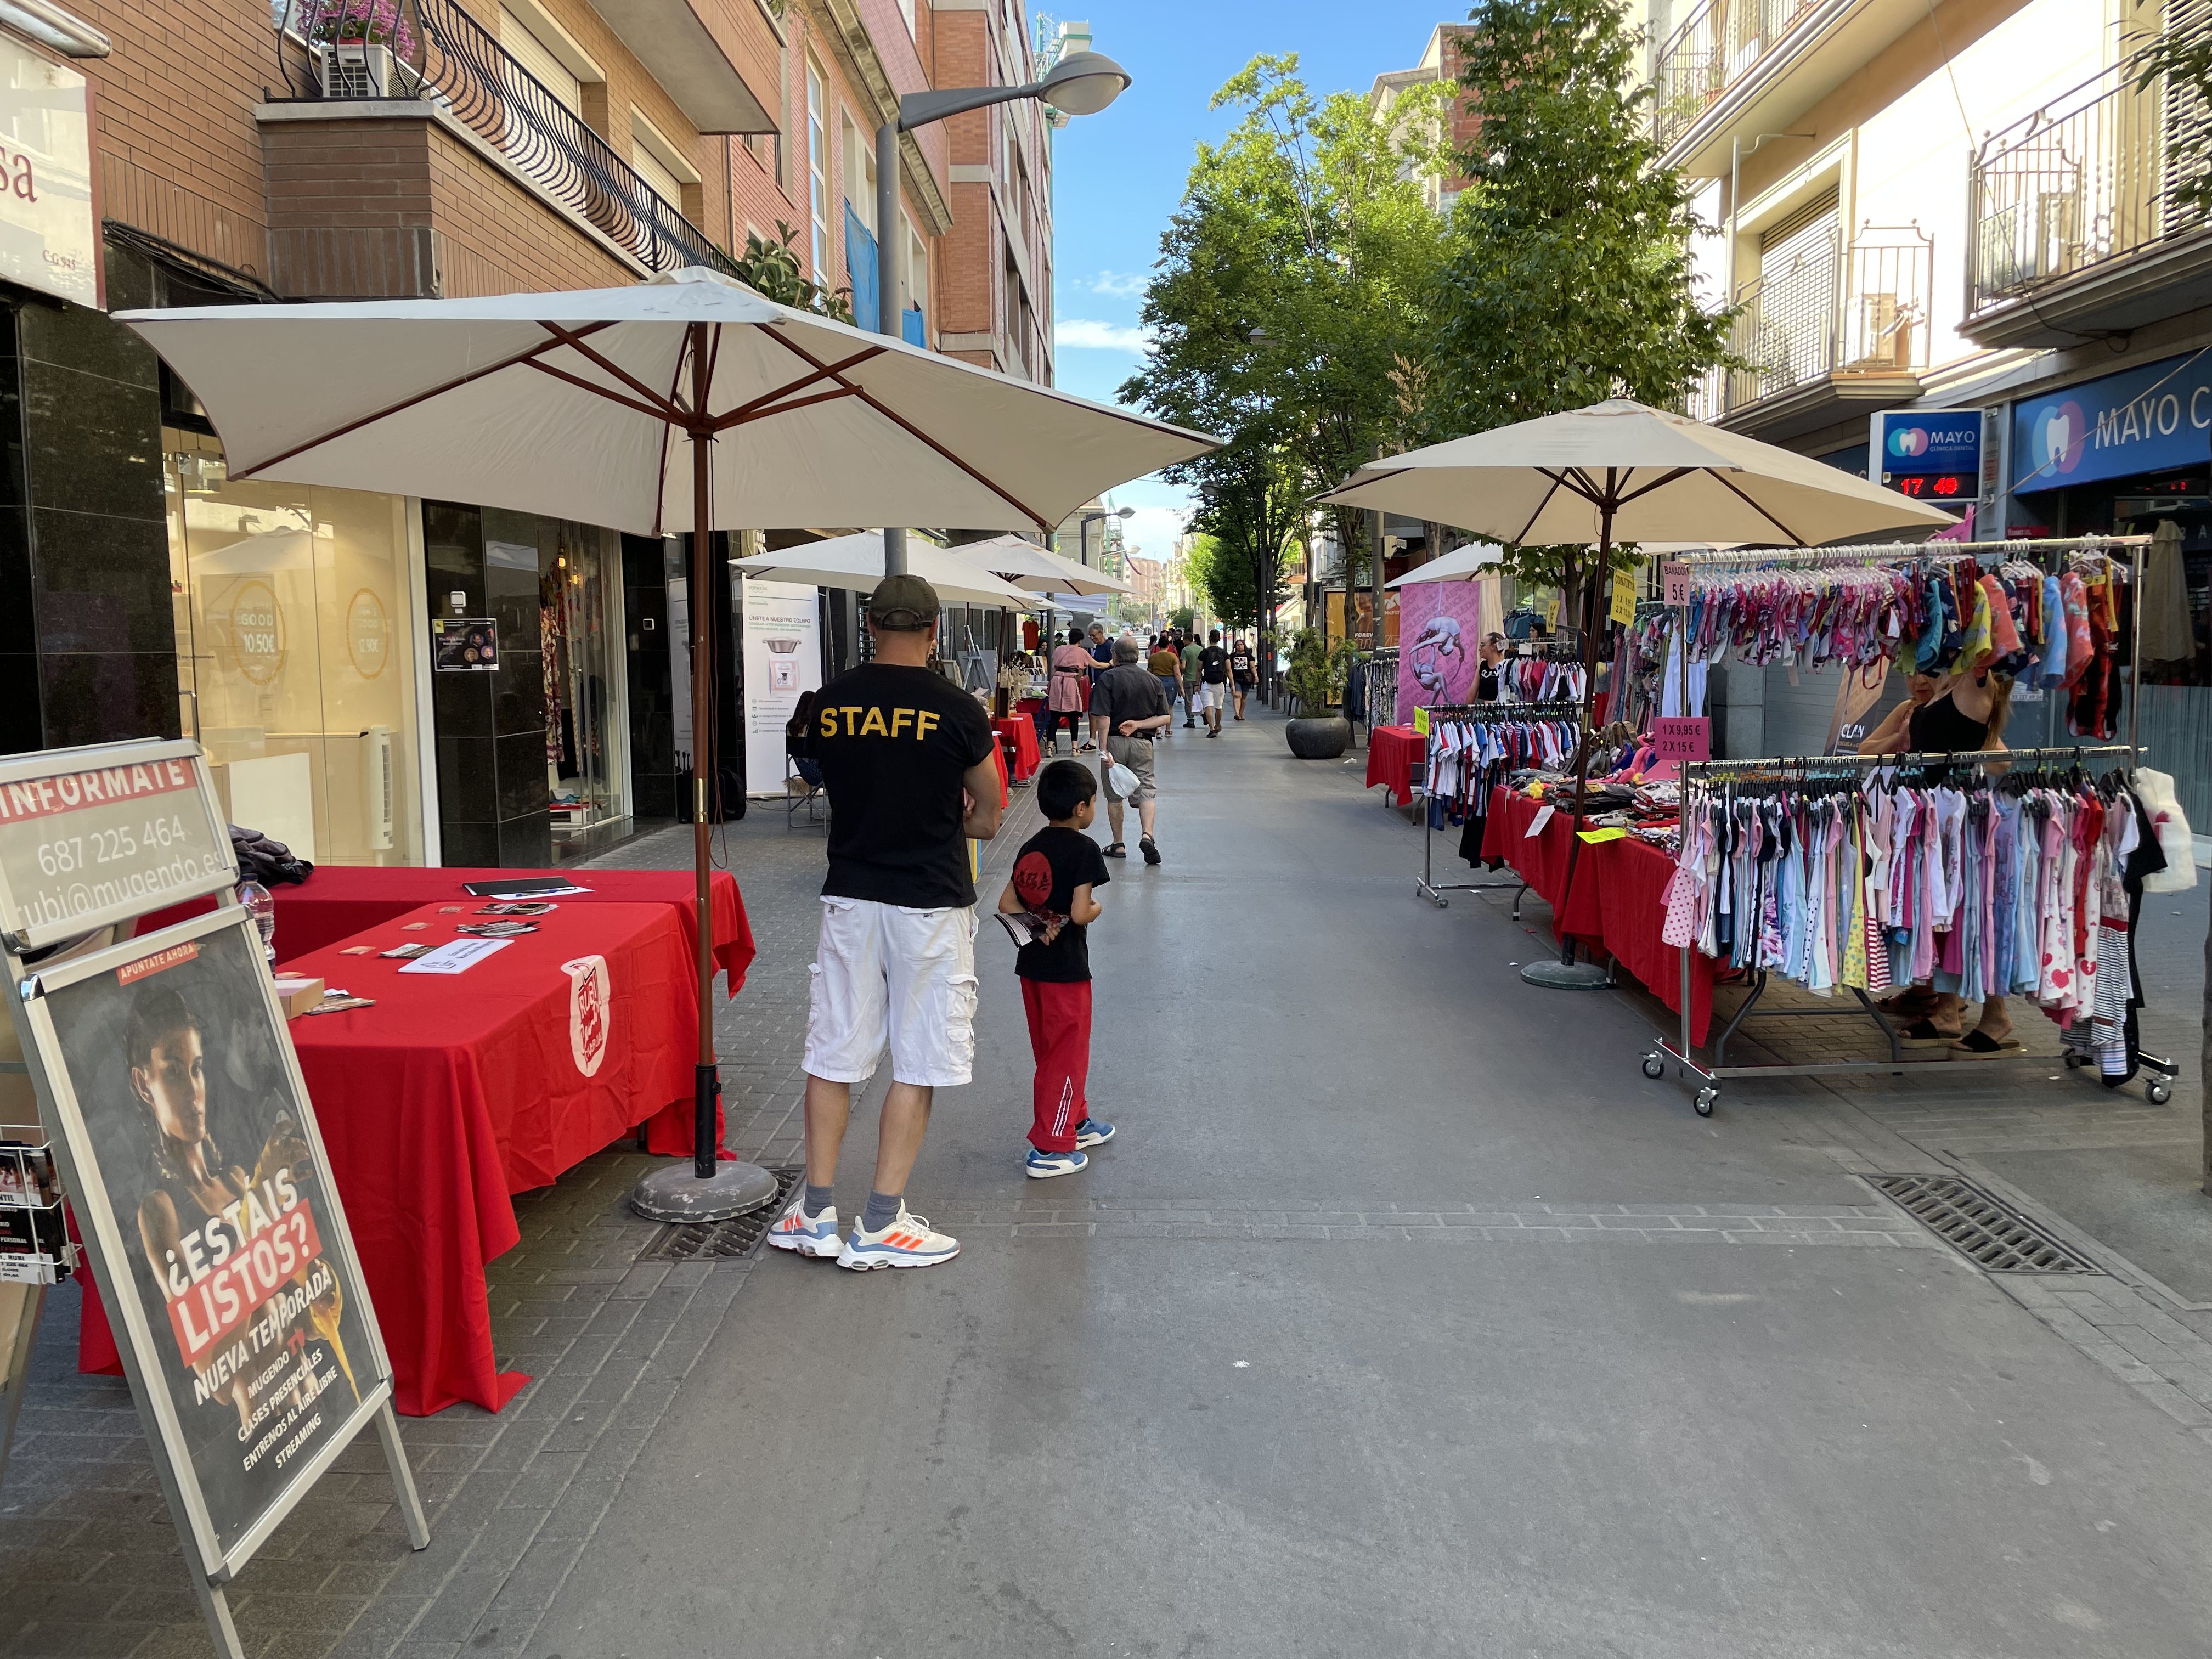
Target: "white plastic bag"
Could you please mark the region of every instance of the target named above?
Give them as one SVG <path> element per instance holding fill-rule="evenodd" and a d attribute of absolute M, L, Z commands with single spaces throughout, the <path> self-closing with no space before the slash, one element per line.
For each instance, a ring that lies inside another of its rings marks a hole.
<path fill-rule="evenodd" d="M 2170 893 L 2191 890 L 2197 883 L 2193 834 L 2177 799 L 2172 775 L 2149 769 L 2139 769 L 2136 774 L 2136 790 L 2151 816 L 2158 842 L 2166 859 L 2166 868 L 2147 878 L 2142 884 L 2147 892 Z"/>

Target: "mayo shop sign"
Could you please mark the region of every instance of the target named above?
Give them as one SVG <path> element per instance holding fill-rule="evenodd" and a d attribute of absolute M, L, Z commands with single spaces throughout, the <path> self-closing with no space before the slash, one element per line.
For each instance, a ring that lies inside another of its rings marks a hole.
<path fill-rule="evenodd" d="M 2166 359 L 2020 403 L 2014 410 L 2013 449 L 2014 489 L 2022 493 L 2202 464 L 2212 456 L 2212 354 Z"/>
<path fill-rule="evenodd" d="M 49 61 L 5 35 L 0 35 L 0 277 L 86 307 L 101 307 L 104 297 L 97 226 L 93 204 L 88 89 L 85 77 L 70 68 Z"/>

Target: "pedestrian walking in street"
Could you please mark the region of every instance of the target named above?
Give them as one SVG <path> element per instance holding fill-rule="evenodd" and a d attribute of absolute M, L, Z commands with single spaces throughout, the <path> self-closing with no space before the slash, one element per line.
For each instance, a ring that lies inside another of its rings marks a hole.
<path fill-rule="evenodd" d="M 1044 726 L 1040 734 L 1047 753 L 1057 754 L 1058 728 L 1064 719 L 1069 729 L 1073 753 L 1085 753 L 1091 748 L 1084 736 L 1085 712 L 1088 708 L 1092 659 L 1081 629 L 1070 628 L 1065 641 L 1054 648 L 1051 655 Z"/>
<path fill-rule="evenodd" d="M 1092 665 L 1090 676 L 1091 686 L 1095 688 L 1098 679 L 1114 664 L 1113 646 L 1103 623 L 1094 622 L 1089 629 L 1087 645 Z"/>
<path fill-rule="evenodd" d="M 1232 639 L 1230 653 L 1231 689 L 1234 701 L 1234 719 L 1240 722 L 1244 721 L 1247 699 L 1256 685 L 1255 664 L 1256 659 L 1249 641 Z"/>
<path fill-rule="evenodd" d="M 1199 654 L 1200 682 L 1195 711 L 1206 719 L 1207 737 L 1217 738 L 1221 734 L 1230 654 L 1222 647 L 1220 630 L 1210 630 L 1207 645 Z"/>
<path fill-rule="evenodd" d="M 1166 635 L 1154 637 L 1147 665 L 1150 671 L 1160 683 L 1168 702 L 1170 717 L 1180 690 L 1180 657 Z M 1160 735 L 1164 741 L 1172 730 L 1172 719 L 1170 725 L 1162 728 Z"/>
<path fill-rule="evenodd" d="M 1195 725 L 1197 712 L 1196 703 L 1202 678 L 1201 658 L 1204 651 L 1194 634 L 1182 643 L 1179 652 L 1185 696 L 1185 717 L 1182 723 L 1186 730 Z"/>
<path fill-rule="evenodd" d="M 934 589 L 921 577 L 898 574 L 877 585 L 867 618 L 875 659 L 822 687 L 811 744 L 833 809 L 805 1048 L 805 1183 L 769 1231 L 771 1245 L 857 1269 L 925 1267 L 951 1260 L 960 1246 L 905 1208 L 903 1193 L 926 1131 L 935 1089 L 968 1084 L 973 1063 L 975 895 L 967 839 L 990 840 L 998 830 L 1003 803 L 994 732 L 975 698 L 927 668 L 940 607 Z M 854 1085 L 868 1081 L 888 1044 L 894 1076 L 883 1103 L 874 1181 L 863 1212 L 842 1243 L 832 1188 Z"/>
<path fill-rule="evenodd" d="M 1086 929 L 1103 912 L 1093 891 L 1111 879 L 1097 844 L 1086 833 L 1095 818 L 1097 783 L 1087 769 L 1073 761 L 1055 761 L 1042 769 L 1036 787 L 1036 800 L 1049 823 L 1021 848 L 997 908 L 1004 915 L 1026 915 L 1037 936 L 1018 950 L 1016 964 L 1035 1060 L 1033 1121 L 1024 1170 L 1033 1179 L 1077 1172 L 1087 1166 L 1087 1150 L 1115 1137 L 1115 1127 L 1089 1115 L 1086 1089 L 1091 1024 L 1091 992 Z"/>
<path fill-rule="evenodd" d="M 1154 836 L 1156 810 L 1154 735 L 1171 720 L 1159 684 L 1138 660 L 1139 647 L 1133 637 L 1116 643 L 1116 665 L 1102 677 L 1093 691 L 1091 709 L 1094 736 L 1103 747 L 1102 765 L 1112 839 L 1104 856 L 1125 858 L 1123 796 L 1115 787 L 1114 770 L 1117 763 L 1135 778 L 1126 798 L 1136 805 L 1139 815 L 1141 854 L 1148 865 L 1163 862 Z"/>

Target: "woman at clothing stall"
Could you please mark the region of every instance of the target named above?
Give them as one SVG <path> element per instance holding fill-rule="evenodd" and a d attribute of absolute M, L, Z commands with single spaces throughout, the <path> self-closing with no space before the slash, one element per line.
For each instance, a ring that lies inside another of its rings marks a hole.
<path fill-rule="evenodd" d="M 1051 653 L 1048 696 L 1044 708 L 1040 711 L 1040 738 L 1046 753 L 1056 755 L 1059 727 L 1064 720 L 1068 726 L 1074 753 L 1084 753 L 1091 747 L 1083 738 L 1083 723 L 1090 694 L 1090 672 L 1094 663 L 1081 628 L 1070 628 L 1065 641 Z"/>
<path fill-rule="evenodd" d="M 1500 693 L 1500 668 L 1504 654 L 1504 636 L 1494 630 L 1483 636 L 1479 653 L 1475 697 L 1477 702 L 1498 702 Z"/>
<path fill-rule="evenodd" d="M 2012 684 L 2009 675 L 1987 672 L 1942 676 L 1908 675 L 1908 697 L 1858 746 L 1861 755 L 1895 753 L 1965 753 L 2003 750 L 2002 732 L 2008 717 Z M 1984 1001 L 1977 1027 L 1969 1032 L 1963 1029 L 1965 1003 L 1956 993 L 1915 986 L 1883 1006 L 1910 1021 L 1901 1034 L 1907 1042 L 1945 1045 L 1956 1058 L 1983 1058 L 2020 1048 L 2002 996 Z"/>

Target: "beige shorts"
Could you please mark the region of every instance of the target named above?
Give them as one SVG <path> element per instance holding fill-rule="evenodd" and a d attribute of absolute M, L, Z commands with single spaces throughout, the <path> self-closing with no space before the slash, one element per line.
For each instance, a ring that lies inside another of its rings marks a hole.
<path fill-rule="evenodd" d="M 1153 742 L 1150 738 L 1109 735 L 1107 739 L 1107 758 L 1127 767 L 1137 777 L 1137 786 L 1127 799 L 1139 804 L 1156 799 Z M 1105 791 L 1109 801 L 1122 799 L 1113 789 L 1110 767 L 1102 764 L 1101 772 Z"/>
<path fill-rule="evenodd" d="M 811 1005 L 804 1063 L 806 1072 L 830 1081 L 858 1085 L 870 1079 L 886 1046 L 890 1049 L 896 1081 L 941 1088 L 968 1084 L 972 1073 L 977 983 L 972 947 L 977 921 L 973 908 L 916 909 L 854 898 L 824 896 L 817 959 L 811 966 Z"/>

